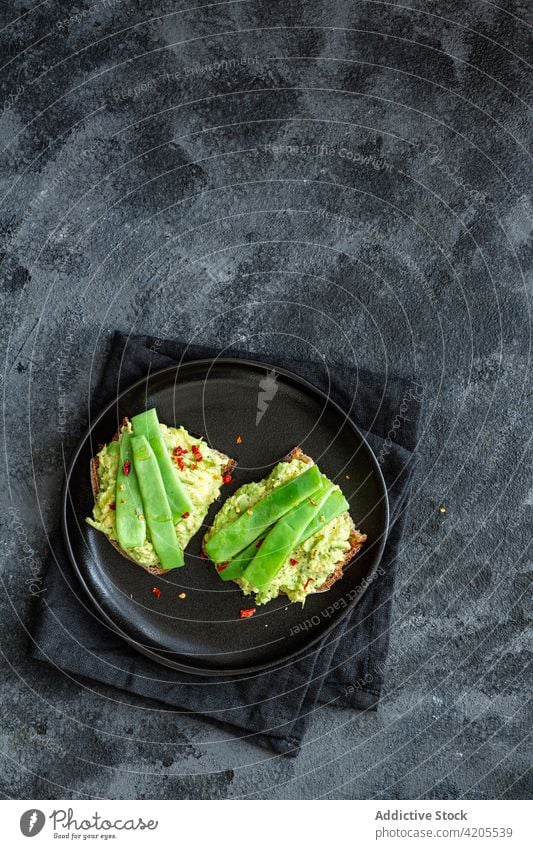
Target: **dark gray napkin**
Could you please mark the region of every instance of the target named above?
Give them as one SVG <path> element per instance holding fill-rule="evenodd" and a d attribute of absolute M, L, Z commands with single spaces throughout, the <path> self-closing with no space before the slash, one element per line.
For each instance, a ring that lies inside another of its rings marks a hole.
<path fill-rule="evenodd" d="M 262 673 L 231 679 L 202 678 L 159 667 L 133 650 L 80 604 L 81 591 L 58 534 L 46 569 L 44 593 L 40 594 L 31 629 L 31 656 L 68 673 L 87 677 L 170 705 L 179 713 L 198 714 L 224 724 L 239 737 L 246 737 L 279 753 L 296 756 L 312 712 L 321 704 L 333 703 L 358 709 L 375 709 L 380 695 L 387 652 L 395 565 L 404 523 L 420 410 L 420 386 L 414 381 L 387 378 L 343 365 L 329 366 L 327 387 L 322 364 L 229 350 L 224 355 L 260 359 L 296 372 L 324 390 L 345 409 L 352 407 L 352 418 L 364 431 L 379 460 L 387 484 L 391 509 L 391 526 L 378 577 L 370 584 L 359 604 L 327 638 L 295 661 Z M 133 381 L 174 362 L 216 356 L 218 352 L 210 348 L 144 337 L 128 337 L 116 332 L 100 384 L 94 394 L 92 417 Z"/>

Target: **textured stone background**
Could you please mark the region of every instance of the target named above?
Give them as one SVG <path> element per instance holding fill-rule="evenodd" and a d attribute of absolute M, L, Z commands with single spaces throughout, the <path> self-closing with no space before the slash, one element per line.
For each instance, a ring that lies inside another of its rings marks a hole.
<path fill-rule="evenodd" d="M 1 787 L 5 797 L 241 797 L 522 798 L 530 794 L 527 703 L 529 530 L 533 498 L 529 476 L 531 236 L 533 221 L 527 111 L 531 33 L 527 2 L 384 2 L 240 0 L 212 4 L 107 0 L 33 3 L 3 0 L 2 6 L 1 195 L 2 281 L 8 297 L 2 312 L 4 423 L 8 483 L 3 496 Z M 421 466 L 399 570 L 385 697 L 378 713 L 359 715 L 330 706 L 317 711 L 298 759 L 275 758 L 213 726 L 85 681 L 76 681 L 27 659 L 27 631 L 31 608 L 30 575 L 47 552 L 47 533 L 57 522 L 63 463 L 85 423 L 88 395 L 98 376 L 111 332 L 117 328 L 262 349 L 299 347 L 295 336 L 314 342 L 322 356 L 415 376 L 423 385 L 428 408 L 419 447 Z M 21 522 L 4 522 L 10 506 Z"/>

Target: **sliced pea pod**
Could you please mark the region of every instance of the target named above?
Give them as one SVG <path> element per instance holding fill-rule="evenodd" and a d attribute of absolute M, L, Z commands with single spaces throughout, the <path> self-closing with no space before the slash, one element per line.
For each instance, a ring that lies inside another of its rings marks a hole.
<path fill-rule="evenodd" d="M 254 587 L 262 589 L 268 586 L 274 579 L 298 543 L 306 528 L 319 512 L 321 508 L 319 503 L 314 499 L 308 498 L 281 517 L 268 533 L 249 566 L 243 571 L 243 577 Z"/>
<path fill-rule="evenodd" d="M 305 471 L 278 488 L 271 490 L 267 496 L 241 515 L 236 521 L 216 532 L 205 545 L 205 551 L 215 563 L 222 563 L 229 560 L 247 547 L 282 516 L 306 498 L 310 497 L 321 485 L 321 475 L 316 465 L 312 465 Z"/>
<path fill-rule="evenodd" d="M 131 434 L 123 433 L 120 438 L 115 501 L 115 518 L 118 541 L 122 548 L 127 549 L 142 546 L 146 539 L 146 523 L 143 510 L 143 506 L 133 459 L 133 454 L 131 446 Z"/>
<path fill-rule="evenodd" d="M 137 475 L 142 499 L 144 512 L 152 544 L 159 558 L 163 569 L 168 570 L 185 565 L 183 551 L 178 543 L 172 515 L 159 467 L 154 452 L 145 436 L 132 436 L 131 443 L 135 470 Z"/>
<path fill-rule="evenodd" d="M 226 564 L 220 564 L 217 568 L 218 574 L 223 581 L 233 580 L 242 576 L 244 571 L 258 552 L 258 549 L 262 543 L 262 539 L 260 538 L 253 542 L 243 551 L 233 558 Z M 314 493 L 312 499 L 316 504 L 318 508 L 322 508 L 335 485 L 324 476 L 322 476 L 322 487 Z M 306 528 L 298 542 L 298 545 L 313 534 L 307 534 Z M 265 537 L 271 529 L 269 527 L 262 537 Z M 322 509 L 318 512 L 323 513 Z"/>
<path fill-rule="evenodd" d="M 184 486 L 181 482 L 177 471 L 173 463 L 163 437 L 155 407 L 132 417 L 133 431 L 135 436 L 144 436 L 148 441 L 158 463 L 174 522 L 178 522 L 183 514 L 192 510 L 192 504 Z"/>
<path fill-rule="evenodd" d="M 326 498 L 316 516 L 312 519 L 298 543 L 299 544 L 304 542 L 324 527 L 335 518 L 345 512 L 349 509 L 349 504 L 342 492 L 338 489 L 334 489 Z"/>
<path fill-rule="evenodd" d="M 112 440 L 106 447 L 106 452 L 107 456 L 114 458 L 116 456 L 118 464 L 120 453 L 120 445 L 118 440 Z"/>

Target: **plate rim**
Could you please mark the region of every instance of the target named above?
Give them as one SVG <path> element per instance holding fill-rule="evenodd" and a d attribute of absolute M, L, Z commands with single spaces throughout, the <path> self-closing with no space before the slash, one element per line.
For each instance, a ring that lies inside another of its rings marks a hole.
<path fill-rule="evenodd" d="M 354 608 L 365 594 L 380 564 L 390 529 L 390 509 L 387 486 L 377 458 L 364 434 L 348 413 L 321 389 L 303 377 L 282 366 L 245 357 L 205 357 L 192 360 L 182 360 L 146 374 L 123 389 L 91 420 L 77 443 L 67 467 L 63 484 L 61 514 L 61 526 L 63 539 L 71 565 L 88 599 L 109 628 L 136 651 L 162 666 L 193 675 L 214 678 L 242 676 L 277 668 L 300 658 L 334 630 Z M 67 512 L 69 504 L 70 480 L 82 449 L 98 422 L 127 394 L 151 380 L 162 376 L 168 372 L 175 372 L 182 368 L 209 366 L 216 364 L 246 366 L 272 370 L 302 385 L 334 408 L 356 433 L 369 454 L 372 465 L 382 491 L 382 500 L 384 508 L 384 526 L 365 585 L 362 590 L 326 628 L 309 640 L 304 646 L 287 653 L 283 658 L 235 669 L 223 670 L 201 667 L 170 660 L 157 652 L 140 644 L 132 637 L 125 633 L 95 598 L 80 569 L 73 551 L 68 529 Z"/>

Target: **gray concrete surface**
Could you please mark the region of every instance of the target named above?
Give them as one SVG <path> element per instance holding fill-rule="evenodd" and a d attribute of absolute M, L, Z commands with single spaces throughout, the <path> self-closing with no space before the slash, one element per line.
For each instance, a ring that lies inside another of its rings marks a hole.
<path fill-rule="evenodd" d="M 528 109 L 531 32 L 527 2 L 323 2 L 238 0 L 213 4 L 103 0 L 35 3 L 2 2 L 1 192 L 2 280 L 7 296 L 2 312 L 3 408 L 7 486 L 3 485 L 1 791 L 5 797 L 283 798 L 522 798 L 531 794 L 528 699 L 531 483 L 529 366 L 532 226 Z M 298 347 L 297 336 L 314 340 L 322 356 L 418 377 L 428 405 L 419 450 L 421 465 L 399 568 L 386 690 L 379 713 L 360 715 L 330 707 L 317 710 L 299 758 L 277 758 L 194 717 L 181 717 L 104 687 L 73 681 L 28 659 L 26 629 L 31 613 L 30 575 L 47 553 L 47 534 L 57 524 L 63 463 L 85 422 L 88 396 L 99 374 L 111 332 L 117 328 L 262 349 Z"/>

